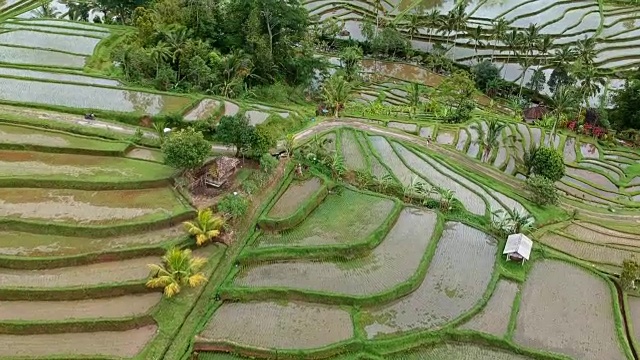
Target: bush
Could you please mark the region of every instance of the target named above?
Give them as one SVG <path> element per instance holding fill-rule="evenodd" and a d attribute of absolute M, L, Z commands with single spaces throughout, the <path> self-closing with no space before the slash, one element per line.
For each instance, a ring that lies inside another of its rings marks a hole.
<path fill-rule="evenodd" d="M 222 199 L 217 205 L 217 211 L 224 214 L 232 219 L 242 216 L 247 212 L 249 203 L 247 199 L 239 194 L 234 193 L 225 195 Z"/>
<path fill-rule="evenodd" d="M 260 168 L 266 173 L 271 173 L 278 165 L 279 161 L 273 156 L 268 153 L 264 153 L 260 159 Z"/>
<path fill-rule="evenodd" d="M 184 129 L 170 134 L 165 140 L 162 145 L 162 150 L 164 154 L 166 164 L 179 169 L 192 169 L 200 167 L 211 153 L 211 145 L 205 139 L 203 134 L 192 129 Z"/>
<path fill-rule="evenodd" d="M 555 187 L 554 182 L 543 176 L 535 175 L 527 179 L 526 186 L 527 189 L 532 195 L 534 203 L 541 206 L 557 204 L 559 199 L 559 195 Z"/>
<path fill-rule="evenodd" d="M 478 88 L 483 91 L 486 92 L 491 84 L 501 79 L 500 74 L 500 70 L 493 64 L 489 61 L 484 61 L 479 63 L 472 68 L 475 80 L 475 83 Z"/>
<path fill-rule="evenodd" d="M 531 161 L 531 171 L 535 174 L 543 176 L 550 180 L 552 183 L 561 179 L 565 173 L 565 165 L 563 159 L 562 154 L 554 149 L 542 147 L 537 150 Z"/>

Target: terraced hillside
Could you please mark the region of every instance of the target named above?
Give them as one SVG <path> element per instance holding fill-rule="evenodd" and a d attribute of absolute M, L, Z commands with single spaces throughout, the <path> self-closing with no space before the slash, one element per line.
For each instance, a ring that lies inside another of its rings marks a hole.
<path fill-rule="evenodd" d="M 175 245 L 188 245 L 190 241 L 179 224 L 193 216 L 195 210 L 173 187 L 171 181 L 175 171 L 159 162 L 125 157 L 134 147 L 127 143 L 3 123 L 0 144 L 2 154 L 2 179 L 0 183 L 0 320 L 0 344 L 2 358 L 159 358 L 166 350 L 167 336 L 177 330 L 198 291 L 188 293 L 180 305 L 162 299 L 161 293 L 148 291 L 145 285 L 149 271 L 147 265 L 159 261 L 166 248 Z M 224 249 L 211 245 L 196 252 L 209 259 L 208 273 L 212 272 Z M 164 315 L 168 308 L 172 309 L 171 319 Z"/>

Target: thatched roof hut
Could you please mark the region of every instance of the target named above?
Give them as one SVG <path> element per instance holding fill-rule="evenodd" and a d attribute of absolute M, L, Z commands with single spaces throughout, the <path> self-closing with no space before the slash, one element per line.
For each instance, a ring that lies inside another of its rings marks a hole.
<path fill-rule="evenodd" d="M 212 162 L 207 175 L 206 184 L 211 186 L 218 187 L 222 186 L 228 180 L 230 176 L 234 174 L 238 167 L 240 163 L 240 159 L 231 157 L 223 156 L 219 156 Z"/>

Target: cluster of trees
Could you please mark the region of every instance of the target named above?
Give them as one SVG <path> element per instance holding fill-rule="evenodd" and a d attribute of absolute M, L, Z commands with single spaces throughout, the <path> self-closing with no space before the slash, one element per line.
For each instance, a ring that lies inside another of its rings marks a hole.
<path fill-rule="evenodd" d="M 124 14 L 123 21 L 137 28 L 137 32 L 129 34 L 112 54 L 122 76 L 128 81 L 153 86 L 161 90 L 192 91 L 208 92 L 234 98 L 251 86 L 272 84 L 279 81 L 292 85 L 309 83 L 314 75 L 314 69 L 320 68 L 323 62 L 313 56 L 313 38 L 308 29 L 310 22 L 308 13 L 298 0 L 285 1 L 271 0 L 234 0 L 226 1 L 194 0 L 157 0 L 143 4 Z"/>
<path fill-rule="evenodd" d="M 555 186 L 555 182 L 560 180 L 565 174 L 565 166 L 562 154 L 556 150 L 550 147 L 534 147 L 525 153 L 524 158 L 524 166 L 527 172 L 528 177 L 526 187 L 531 194 L 535 203 L 542 206 L 550 204 L 556 204 L 559 200 L 559 196 Z"/>

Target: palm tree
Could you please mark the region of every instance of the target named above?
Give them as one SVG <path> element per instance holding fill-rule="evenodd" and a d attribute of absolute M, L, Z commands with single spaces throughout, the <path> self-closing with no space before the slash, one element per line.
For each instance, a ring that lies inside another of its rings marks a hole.
<path fill-rule="evenodd" d="M 148 264 L 151 271 L 146 286 L 150 288 L 163 288 L 165 296 L 171 297 L 179 293 L 183 286 L 196 287 L 206 282 L 206 276 L 199 270 L 207 263 L 205 258 L 192 257 L 191 250 L 187 249 L 181 250 L 177 248 L 171 248 L 162 258 L 162 264 Z"/>
<path fill-rule="evenodd" d="M 36 9 L 35 13 L 35 17 L 38 18 L 58 18 L 61 14 L 59 10 L 53 6 L 51 4 L 49 1 L 42 1 L 40 6 Z"/>
<path fill-rule="evenodd" d="M 420 84 L 413 82 L 406 84 L 406 88 L 407 98 L 408 102 L 410 111 L 410 116 L 412 119 L 415 115 L 418 107 L 420 103 L 420 98 L 422 91 Z"/>
<path fill-rule="evenodd" d="M 495 61 L 494 60 L 494 56 L 498 40 L 504 39 L 507 33 L 508 29 L 508 21 L 503 17 L 494 20 L 493 27 L 493 46 L 491 58 L 491 62 Z"/>
<path fill-rule="evenodd" d="M 180 58 L 183 52 L 183 48 L 191 35 L 191 31 L 185 27 L 180 26 L 178 27 L 174 27 L 164 32 L 165 39 L 171 49 L 173 61 L 177 69 L 177 79 L 180 79 Z"/>
<path fill-rule="evenodd" d="M 522 93 L 524 82 L 524 80 L 529 69 L 533 62 L 533 59 L 529 57 L 525 54 L 521 54 L 518 59 L 520 64 L 522 68 L 522 74 L 521 72 L 520 82 L 519 86 L 520 86 L 518 98 L 522 99 Z"/>
<path fill-rule="evenodd" d="M 188 221 L 183 223 L 187 232 L 196 237 L 196 244 L 200 246 L 220 235 L 221 230 L 225 224 L 224 218 L 214 215 L 211 209 L 206 209 L 204 210 L 199 210 L 196 219 L 193 221 Z"/>
<path fill-rule="evenodd" d="M 538 40 L 537 45 L 537 49 L 539 53 L 539 55 L 545 59 L 545 64 L 548 60 L 549 50 L 553 47 L 554 43 L 553 37 L 549 34 L 545 34 Z"/>
<path fill-rule="evenodd" d="M 477 131 L 479 135 L 479 139 L 482 143 L 484 148 L 483 152 L 482 161 L 487 161 L 492 150 L 499 146 L 502 132 L 507 126 L 507 124 L 499 121 L 496 119 L 489 119 L 487 126 L 488 128 L 486 132 L 483 127 L 476 123 L 472 124 L 469 128 Z"/>
<path fill-rule="evenodd" d="M 405 200 L 405 202 L 409 202 L 413 197 L 423 197 L 427 192 L 428 186 L 421 179 L 416 176 L 413 176 L 409 184 L 403 188 L 403 193 Z"/>
<path fill-rule="evenodd" d="M 506 64 L 510 63 L 510 58 L 512 51 L 516 57 L 521 46 L 522 38 L 518 32 L 515 29 L 510 32 L 506 33 L 503 41 L 508 48 Z M 506 68 L 503 64 L 503 71 L 504 69 L 503 78 L 506 74 Z"/>
<path fill-rule="evenodd" d="M 580 82 L 579 89 L 582 96 L 585 108 L 589 106 L 589 98 L 597 94 L 604 85 L 606 81 L 598 72 L 597 67 L 593 64 L 586 64 L 579 61 L 573 65 L 575 65 L 575 74 Z"/>
<path fill-rule="evenodd" d="M 577 60 L 586 65 L 592 65 L 597 55 L 595 48 L 596 44 L 595 38 L 588 38 L 586 37 L 582 40 L 578 40 L 576 44 L 575 52 Z"/>
<path fill-rule="evenodd" d="M 156 70 L 156 76 L 158 75 L 159 71 L 160 64 L 165 62 L 172 57 L 172 53 L 171 49 L 168 44 L 163 41 L 159 41 L 155 46 L 148 50 L 148 54 L 153 60 L 156 64 L 157 69 Z"/>
<path fill-rule="evenodd" d="M 406 25 L 406 30 L 409 34 L 410 38 L 410 41 L 412 41 L 414 36 L 419 33 L 419 31 L 424 25 L 424 21 L 419 13 L 415 12 L 412 12 Z"/>
<path fill-rule="evenodd" d="M 535 218 L 531 215 L 525 212 L 521 212 L 514 208 L 512 211 L 511 219 L 512 227 L 512 232 L 518 234 L 516 233 L 521 233 L 529 231 L 533 226 L 535 222 Z"/>
<path fill-rule="evenodd" d="M 577 102 L 577 95 L 574 88 L 568 86 L 562 85 L 557 88 L 553 95 L 552 100 L 554 110 L 556 117 L 552 129 L 551 133 L 548 139 L 546 146 L 550 146 L 550 142 L 555 136 L 555 132 L 557 128 L 557 125 L 562 115 L 563 114 L 568 112 L 574 110 Z"/>
<path fill-rule="evenodd" d="M 441 22 L 441 17 L 440 13 L 438 9 L 433 9 L 425 15 L 424 21 L 424 25 L 429 28 L 428 42 L 431 43 L 431 38 L 434 29 L 439 29 Z"/>
<path fill-rule="evenodd" d="M 335 74 L 324 83 L 322 95 L 326 103 L 332 107 L 334 111 L 334 117 L 339 117 L 340 112 L 351 97 L 352 85 L 341 76 Z"/>
<path fill-rule="evenodd" d="M 469 33 L 474 42 L 474 57 L 477 57 L 477 50 L 478 46 L 482 46 L 481 47 L 485 45 L 482 41 L 482 40 L 484 33 L 484 29 L 480 26 L 476 26 L 478 27 L 473 28 L 471 32 Z M 479 62 L 477 58 L 476 61 L 478 61 Z"/>
<path fill-rule="evenodd" d="M 455 53 L 457 42 L 458 35 L 462 28 L 466 26 L 468 15 L 465 11 L 465 9 L 468 4 L 468 0 L 464 0 L 455 5 L 453 9 L 449 12 L 448 17 L 446 20 L 448 24 L 447 29 L 449 33 L 454 32 L 454 41 L 453 46 L 452 57 L 455 58 Z"/>

